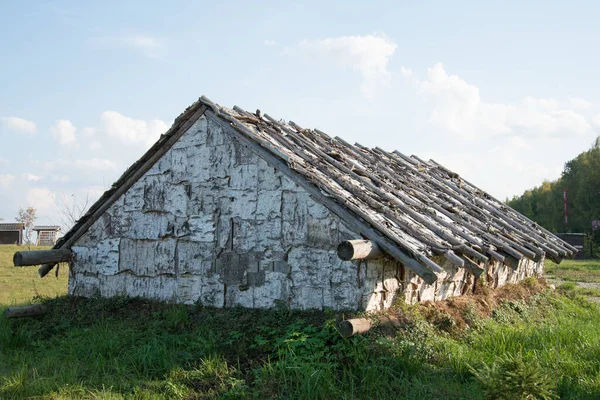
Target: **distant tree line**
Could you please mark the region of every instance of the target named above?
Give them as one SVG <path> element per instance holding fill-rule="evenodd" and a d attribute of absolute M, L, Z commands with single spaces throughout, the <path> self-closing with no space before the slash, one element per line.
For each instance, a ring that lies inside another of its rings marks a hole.
<path fill-rule="evenodd" d="M 508 205 L 535 221 L 550 231 L 557 233 L 563 232 L 582 233 L 588 233 L 592 237 L 596 247 L 600 245 L 600 229 L 592 229 L 593 221 L 600 221 L 600 137 L 598 137 L 590 148 L 565 164 L 561 177 L 554 181 L 545 181 L 538 187 L 525 191 L 521 196 L 514 196 L 511 200 L 507 200 Z M 567 190 L 568 226 L 565 226 L 563 196 L 563 190 Z"/>

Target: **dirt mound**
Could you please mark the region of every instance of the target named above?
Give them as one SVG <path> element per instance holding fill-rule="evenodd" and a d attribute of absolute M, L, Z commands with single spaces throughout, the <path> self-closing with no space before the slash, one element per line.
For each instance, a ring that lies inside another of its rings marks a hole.
<path fill-rule="evenodd" d="M 530 297 L 545 290 L 547 286 L 545 279 L 529 278 L 517 284 L 508 284 L 496 289 L 492 289 L 479 282 L 473 294 L 455 297 L 444 301 L 431 302 L 431 301 L 424 302 L 412 307 L 401 306 L 390 309 L 377 315 L 379 321 L 378 330 L 385 335 L 387 331 L 391 335 L 391 331 L 411 326 L 417 316 L 421 316 L 441 330 L 454 333 L 462 333 L 468 326 L 472 326 L 475 321 L 491 317 L 494 310 L 504 301 L 526 300 Z"/>

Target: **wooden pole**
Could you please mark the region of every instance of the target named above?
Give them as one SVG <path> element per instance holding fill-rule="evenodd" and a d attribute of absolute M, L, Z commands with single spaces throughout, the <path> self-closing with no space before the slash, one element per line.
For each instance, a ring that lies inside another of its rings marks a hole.
<path fill-rule="evenodd" d="M 356 334 L 361 334 L 367 332 L 371 327 L 371 323 L 369 319 L 363 318 L 356 318 L 342 321 L 339 325 L 338 329 L 340 333 L 343 337 L 350 337 Z"/>
<path fill-rule="evenodd" d="M 15 252 L 13 259 L 14 266 L 27 266 L 45 264 L 55 264 L 61 262 L 67 262 L 71 260 L 72 254 L 71 249 L 53 249 L 49 250 L 27 251 Z"/>
<path fill-rule="evenodd" d="M 337 249 L 338 257 L 344 261 L 368 259 L 376 259 L 382 257 L 384 253 L 375 242 L 367 240 L 351 240 L 340 243 Z"/>
<path fill-rule="evenodd" d="M 54 267 L 57 264 L 53 263 L 49 263 L 51 264 L 43 264 L 38 270 L 38 272 L 41 278 L 42 278 L 48 274 Z"/>
<path fill-rule="evenodd" d="M 47 310 L 47 306 L 40 304 L 36 304 L 36 305 L 16 307 L 10 307 L 5 310 L 5 318 L 12 318 L 29 317 L 36 316 L 44 314 Z"/>

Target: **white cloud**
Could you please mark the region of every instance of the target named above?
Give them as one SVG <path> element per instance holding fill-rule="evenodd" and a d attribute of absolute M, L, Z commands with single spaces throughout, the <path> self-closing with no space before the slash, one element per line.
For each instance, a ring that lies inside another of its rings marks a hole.
<path fill-rule="evenodd" d="M 413 122 L 416 132 L 389 138 L 391 145 L 406 153 L 415 152 L 420 158 L 428 159 L 422 152 L 430 152 L 429 156 L 500 199 L 522 193 L 526 189 L 539 185 L 545 180 L 553 180 L 558 178 L 565 162 L 587 149 L 594 136 L 600 132 L 600 116 L 597 105 L 582 99 L 530 96 L 508 102 L 495 101 L 478 87 L 462 77 L 447 71 L 442 64 L 436 64 L 425 72 L 411 71 L 404 67 L 397 74 L 404 77 L 402 86 L 383 95 L 393 92 L 405 96 L 400 104 L 390 97 L 381 102 L 388 112 L 401 105 L 405 108 L 410 105 L 404 116 L 414 115 Z M 405 89 L 412 89 L 412 95 L 421 98 L 422 102 L 415 101 Z M 387 139 L 382 133 L 379 140 Z"/>
<path fill-rule="evenodd" d="M 45 170 L 50 171 L 62 170 L 62 169 L 75 167 L 77 171 L 109 171 L 117 169 L 117 164 L 113 161 L 106 159 L 93 158 L 89 159 L 77 159 L 73 160 L 69 159 L 58 159 L 46 162 L 43 165 Z M 56 178 L 58 175 L 54 175 Z"/>
<path fill-rule="evenodd" d="M 9 164 L 10 162 L 9 160 L 3 157 L 0 157 L 0 165 L 2 165 Z"/>
<path fill-rule="evenodd" d="M 591 119 L 591 124 L 595 130 L 596 132 L 600 133 L 600 113 L 599 115 L 593 116 Z"/>
<path fill-rule="evenodd" d="M 56 195 L 47 188 L 30 188 L 27 192 L 25 197 L 27 205 L 35 208 L 38 214 L 47 215 L 53 215 L 56 211 L 56 205 L 55 201 Z"/>
<path fill-rule="evenodd" d="M 277 45 L 278 44 L 277 41 L 271 40 L 264 40 L 263 44 L 268 47 Z"/>
<path fill-rule="evenodd" d="M 35 123 L 21 118 L 15 117 L 0 117 L 0 124 L 5 128 L 12 131 L 32 134 L 36 132 L 37 128 Z"/>
<path fill-rule="evenodd" d="M 116 138 L 124 143 L 133 144 L 144 144 L 148 146 L 152 145 L 159 138 L 161 134 L 167 131 L 168 127 L 164 121 L 158 120 L 152 120 L 148 121 L 132 119 L 114 111 L 105 111 L 101 116 L 101 123 L 103 131 L 109 136 Z"/>
<path fill-rule="evenodd" d="M 98 158 L 84 159 L 64 159 L 60 158 L 55 160 L 43 163 L 44 170 L 53 172 L 61 172 L 69 170 L 73 170 L 86 173 L 101 171 L 117 171 L 117 163 L 111 160 Z M 56 174 L 54 175 L 50 175 L 53 180 L 58 181 L 65 181 L 69 179 L 69 177 L 65 175 Z"/>
<path fill-rule="evenodd" d="M 516 136 L 514 136 L 509 139 L 509 142 L 512 148 L 519 149 L 527 149 L 531 147 L 527 140 L 522 137 Z"/>
<path fill-rule="evenodd" d="M 539 110 L 548 109 L 559 109 L 560 105 L 559 101 L 553 98 L 536 98 L 528 96 L 523 100 L 523 104 L 533 109 L 541 109 Z"/>
<path fill-rule="evenodd" d="M 136 51 L 145 56 L 151 58 L 159 58 L 162 54 L 165 48 L 165 44 L 163 40 L 158 38 L 147 35 L 126 35 L 124 36 L 110 36 L 90 38 L 89 43 L 93 45 L 104 48 L 124 47 Z"/>
<path fill-rule="evenodd" d="M 49 177 L 53 182 L 67 182 L 71 179 L 70 176 L 66 175 L 54 174 L 50 174 Z"/>
<path fill-rule="evenodd" d="M 428 70 L 426 79 L 413 78 L 417 90 L 431 107 L 430 120 L 435 126 L 466 138 L 473 138 L 482 136 L 509 135 L 540 137 L 556 137 L 583 136 L 591 134 L 591 125 L 584 116 L 572 110 L 564 108 L 556 99 L 527 97 L 517 104 L 506 104 L 486 102 L 481 98 L 479 88 L 468 83 L 456 75 L 449 75 L 440 62 Z"/>
<path fill-rule="evenodd" d="M 361 90 L 366 97 L 372 98 L 379 86 L 387 83 L 389 78 L 388 63 L 398 45 L 383 34 L 374 34 L 363 36 L 346 36 L 314 40 L 302 40 L 297 45 L 284 49 L 284 54 L 299 55 L 313 61 L 317 60 L 328 65 L 333 64 L 340 68 L 353 70 L 359 72 L 362 76 Z"/>
<path fill-rule="evenodd" d="M 38 181 L 42 179 L 41 177 L 34 174 L 29 173 L 25 173 L 24 175 L 23 173 L 24 178 L 28 181 L 32 181 L 34 182 Z"/>
<path fill-rule="evenodd" d="M 164 44 L 162 40 L 150 36 L 140 35 L 134 35 L 130 36 L 127 36 L 120 38 L 121 42 L 127 46 L 136 49 L 146 56 L 148 57 L 155 58 L 160 56 L 162 51 L 164 48 Z"/>
<path fill-rule="evenodd" d="M 95 131 L 96 131 L 94 128 L 86 127 L 82 129 L 81 130 L 81 135 L 84 137 L 91 137 L 95 135 Z"/>
<path fill-rule="evenodd" d="M 54 137 L 61 146 L 70 146 L 75 144 L 76 140 L 75 131 L 76 133 L 76 128 L 70 121 L 66 120 L 57 120 L 50 130 Z"/>
<path fill-rule="evenodd" d="M 92 170 L 106 171 L 117 170 L 117 164 L 111 160 L 103 159 L 91 158 L 93 159 L 87 159 L 83 160 L 79 159 L 74 161 L 74 166 L 78 168 Z"/>
<path fill-rule="evenodd" d="M 408 78 L 412 76 L 412 70 L 404 67 L 401 67 L 401 74 L 406 78 Z"/>
<path fill-rule="evenodd" d="M 0 174 L 0 188 L 8 189 L 11 185 L 14 180 L 15 180 L 15 176 L 14 175 L 6 174 Z"/>
<path fill-rule="evenodd" d="M 100 141 L 94 140 L 89 145 L 89 149 L 94 150 L 96 150 L 102 148 L 102 145 Z"/>
<path fill-rule="evenodd" d="M 569 103 L 569 104 L 572 108 L 583 109 L 587 109 L 592 107 L 593 105 L 592 103 L 582 98 L 578 98 L 572 97 L 568 99 Z"/>

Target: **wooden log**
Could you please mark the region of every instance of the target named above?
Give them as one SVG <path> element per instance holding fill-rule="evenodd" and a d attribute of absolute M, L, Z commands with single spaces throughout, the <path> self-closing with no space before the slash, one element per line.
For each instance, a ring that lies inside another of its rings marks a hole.
<path fill-rule="evenodd" d="M 487 246 L 486 249 L 487 253 L 495 259 L 504 264 L 506 257 L 502 255 L 495 251 L 496 250 L 490 247 L 492 246 Z"/>
<path fill-rule="evenodd" d="M 350 337 L 357 334 L 361 334 L 369 331 L 371 327 L 371 323 L 369 319 L 363 318 L 357 318 L 353 319 L 345 320 L 339 324 L 338 329 L 340 333 L 343 337 Z"/>
<path fill-rule="evenodd" d="M 503 257 L 504 255 L 505 259 L 503 263 L 508 266 L 514 270 L 517 270 L 519 266 L 520 260 L 520 259 L 515 257 L 504 250 L 500 250 L 498 251 Z"/>
<path fill-rule="evenodd" d="M 13 259 L 14 266 L 27 266 L 45 264 L 55 264 L 61 262 L 66 262 L 70 261 L 73 254 L 70 249 L 53 249 L 49 250 L 27 251 L 15 252 Z"/>
<path fill-rule="evenodd" d="M 477 263 L 465 256 L 462 257 L 465 261 L 465 268 L 472 274 L 477 278 L 478 278 L 482 275 L 485 270 Z"/>
<path fill-rule="evenodd" d="M 50 263 L 52 264 L 44 264 L 38 269 L 38 273 L 40 276 L 42 278 L 48 274 L 54 267 L 56 264 L 54 263 Z"/>
<path fill-rule="evenodd" d="M 519 233 L 527 233 L 527 237 L 538 240 L 537 245 L 527 243 L 526 249 L 523 253 L 533 259 L 538 259 L 543 256 L 538 246 L 543 241 L 538 233 L 525 226 L 514 221 L 508 221 L 506 216 L 503 212 L 476 196 L 457 186 L 455 183 L 444 180 L 439 181 L 433 175 L 428 177 L 413 169 L 411 170 L 426 180 L 430 184 L 437 188 L 461 203 L 465 207 L 464 211 L 476 218 L 480 218 L 474 214 L 475 210 L 470 208 L 470 202 L 474 202 L 491 214 L 485 216 L 491 219 L 487 220 L 494 225 L 498 223 L 508 227 L 510 232 L 515 232 L 515 227 Z M 523 242 L 528 242 L 525 240 L 518 245 L 523 247 Z M 406 162 L 404 159 L 400 160 L 396 159 L 397 161 Z M 534 250 L 529 254 L 529 249 Z M 433 165 L 437 165 L 433 160 Z M 405 166 L 411 167 L 405 164 Z"/>
<path fill-rule="evenodd" d="M 338 257 L 344 261 L 359 260 L 367 259 L 365 260 L 376 259 L 382 257 L 384 253 L 375 242 L 367 240 L 348 240 L 340 243 L 337 249 Z"/>
<path fill-rule="evenodd" d="M 378 186 L 368 185 L 371 189 L 380 196 L 390 201 L 402 211 L 443 239 L 454 245 L 458 245 L 463 242 L 440 229 L 439 224 L 448 229 L 453 233 L 465 239 L 476 247 L 479 241 L 463 230 L 468 228 L 459 229 L 453 224 L 449 223 L 438 217 L 434 212 L 430 212 L 427 208 L 432 200 L 426 193 L 422 193 L 415 187 L 408 188 L 401 182 L 396 179 L 397 174 L 393 171 L 388 170 L 385 164 L 381 164 L 366 151 L 361 152 L 337 136 L 336 141 L 341 151 L 345 151 L 350 157 L 355 157 L 366 164 L 378 164 L 379 172 L 388 179 L 404 191 L 413 191 L 413 199 L 377 177 L 369 173 L 368 178 Z M 468 248 L 467 254 L 481 261 L 486 262 L 488 261 L 487 257 L 473 249 Z M 432 223 L 421 214 L 425 210 L 429 217 L 439 225 Z M 418 235 L 419 240 L 427 244 L 423 235 Z M 419 212 L 415 211 L 410 207 L 419 207 Z M 360 180 L 365 184 L 369 184 L 364 178 Z M 387 192 L 379 189 L 384 188 Z"/>
<path fill-rule="evenodd" d="M 461 267 L 463 267 L 465 263 L 463 259 L 457 256 L 454 252 L 449 250 L 443 253 L 443 256 L 447 259 L 452 263 L 460 268 Z"/>
<path fill-rule="evenodd" d="M 562 262 L 563 258 L 559 256 L 549 255 L 547 255 L 547 257 L 557 264 L 560 264 Z"/>
<path fill-rule="evenodd" d="M 36 305 L 16 307 L 10 307 L 5 310 L 5 318 L 14 318 L 29 317 L 36 316 L 44 314 L 47 310 L 47 306 L 40 304 L 36 304 Z"/>
<path fill-rule="evenodd" d="M 398 197 L 395 196 L 390 193 L 395 191 L 383 182 L 379 182 L 381 187 L 385 188 L 390 192 L 385 192 L 372 185 L 368 185 L 370 189 L 382 197 L 390 201 L 415 220 L 423 225 L 438 236 L 460 249 L 468 255 L 473 257 L 485 263 L 489 261 L 488 257 L 465 245 L 461 245 L 461 240 L 444 231 L 426 218 L 400 201 Z M 436 222 L 444 226 L 454 233 L 466 239 L 474 245 L 478 242 L 475 238 L 457 229 L 451 224 L 446 222 L 439 218 L 434 214 L 428 215 Z M 419 232 L 409 231 L 412 235 L 431 247 L 426 238 Z M 414 200 L 405 199 L 402 193 L 396 192 L 407 204 L 415 203 Z M 374 182 L 379 180 L 374 176 L 369 176 L 370 180 Z M 346 147 L 351 148 L 345 142 L 338 140 L 342 145 L 346 145 Z M 360 158 L 364 158 L 364 155 L 354 152 Z M 460 259 L 460 266 L 465 263 Z M 357 178 L 367 184 L 364 179 Z M 374 162 L 371 159 L 366 161 Z M 392 219 L 398 223 L 397 219 Z M 406 226 L 401 227 L 406 230 Z M 435 269 L 432 270 L 439 272 Z"/>

